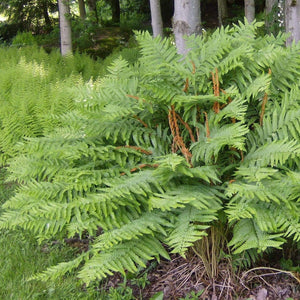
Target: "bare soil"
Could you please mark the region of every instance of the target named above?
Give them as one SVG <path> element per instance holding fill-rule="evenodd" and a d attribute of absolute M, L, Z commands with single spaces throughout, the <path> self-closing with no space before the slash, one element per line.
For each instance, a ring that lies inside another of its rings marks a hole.
<path fill-rule="evenodd" d="M 158 292 L 163 291 L 164 299 L 170 299 L 174 300 L 184 298 L 193 291 L 196 292 L 203 291 L 199 299 L 212 300 L 229 300 L 233 299 L 242 300 L 288 300 L 300 300 L 300 274 L 269 267 L 258 267 L 236 273 L 231 269 L 230 264 L 225 262 L 221 262 L 218 267 L 218 274 L 216 279 L 210 280 L 207 275 L 205 267 L 199 258 L 195 256 L 185 259 L 175 254 L 170 261 L 163 260 L 153 269 L 148 272 L 148 279 L 150 283 L 141 291 L 136 285 L 129 286 L 133 289 L 134 296 L 138 299 L 141 299 L 140 293 L 143 299 L 149 299 Z M 108 280 L 107 287 L 116 287 L 124 281 L 120 275 L 115 275 Z"/>

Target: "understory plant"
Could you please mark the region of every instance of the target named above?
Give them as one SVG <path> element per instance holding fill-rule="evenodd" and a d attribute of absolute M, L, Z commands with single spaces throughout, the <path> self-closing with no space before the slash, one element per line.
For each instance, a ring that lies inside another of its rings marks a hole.
<path fill-rule="evenodd" d="M 178 253 L 185 257 L 187 251 L 221 223 L 233 235 L 228 244 L 236 254 L 248 251 L 264 251 L 269 248 L 280 248 L 288 238 L 300 240 L 299 179 L 300 133 L 300 44 L 285 48 L 285 35 L 257 37 L 256 33 L 261 23 L 245 24 L 241 23 L 237 26 L 218 29 L 210 36 L 188 38 L 189 53 L 184 57 L 177 54 L 176 48 L 168 39 L 152 38 L 148 32 L 137 34 L 142 56 L 133 67 L 123 59 L 117 59 L 109 68 L 109 75 L 76 89 L 76 109 L 58 117 L 58 126 L 47 135 L 17 145 L 20 155 L 9 161 L 10 180 L 20 183 L 16 194 L 4 204 L 0 222 L 0 228 L 12 228 L 20 227 L 33 232 L 40 241 L 87 235 L 90 240 L 89 250 L 79 255 L 76 259 L 53 266 L 34 278 L 45 280 L 55 278 L 78 267 L 78 277 L 88 284 L 117 272 L 135 272 L 152 259 L 169 258 L 169 253 Z"/>
<path fill-rule="evenodd" d="M 58 121 L 57 116 L 71 110 L 75 109 L 74 100 L 74 87 L 99 76 L 103 76 L 106 71 L 102 65 L 107 63 L 94 60 L 86 55 L 76 53 L 66 57 L 62 57 L 58 51 L 54 51 L 48 54 L 41 48 L 35 46 L 21 48 L 5 47 L 0 48 L 1 61 L 0 72 L 0 164 L 5 166 L 8 158 L 14 157 L 18 152 L 16 145 L 20 141 L 27 138 L 43 136 L 56 127 Z M 134 55 L 126 57 L 134 59 Z"/>

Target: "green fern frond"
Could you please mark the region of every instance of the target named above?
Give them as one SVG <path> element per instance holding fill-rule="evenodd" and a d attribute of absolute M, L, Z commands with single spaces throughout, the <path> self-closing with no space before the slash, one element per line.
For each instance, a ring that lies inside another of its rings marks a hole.
<path fill-rule="evenodd" d="M 243 164 L 247 166 L 258 166 L 263 167 L 270 166 L 274 167 L 275 166 L 282 165 L 290 158 L 299 157 L 300 151 L 300 144 L 296 141 L 287 141 L 285 138 L 284 140 L 274 141 L 267 143 L 261 147 L 256 150 L 254 146 L 245 157 Z"/>
<path fill-rule="evenodd" d="M 251 219 L 243 219 L 238 222 L 234 227 L 233 232 L 233 237 L 231 241 L 230 241 L 228 245 L 233 247 L 235 253 L 237 254 L 250 249 L 255 248 L 259 251 L 265 251 L 269 247 L 280 248 L 284 241 L 282 238 L 282 234 L 269 234 L 260 230 L 256 223 Z"/>
<path fill-rule="evenodd" d="M 96 280 L 100 280 L 104 278 L 108 275 L 112 275 L 112 272 L 120 272 L 125 275 L 125 269 L 133 273 L 137 272 L 137 265 L 146 268 L 145 261 L 153 259 L 155 256 L 158 260 L 160 256 L 169 259 L 169 255 L 158 240 L 154 237 L 145 235 L 138 239 L 127 241 L 112 247 L 106 251 L 98 253 L 94 253 L 93 257 L 88 260 L 79 273 L 79 277 L 88 284 L 92 281 Z"/>
<path fill-rule="evenodd" d="M 226 146 L 234 147 L 240 150 L 245 150 L 244 142 L 246 133 L 248 132 L 248 128 L 242 124 L 237 123 L 233 124 L 228 124 L 221 127 L 217 126 L 211 128 L 209 137 L 202 136 L 200 140 L 192 145 L 191 148 L 193 156 L 193 161 L 202 161 L 207 164 L 211 164 L 217 160 L 220 150 Z"/>
<path fill-rule="evenodd" d="M 195 186 L 189 185 L 183 185 L 181 186 L 172 188 L 164 193 L 156 193 L 149 198 L 149 202 L 150 208 L 158 208 L 163 211 L 168 210 L 179 207 L 185 207 L 187 203 L 201 210 L 206 209 L 213 209 L 217 210 L 221 208 L 220 204 L 220 200 L 222 197 L 221 193 L 215 188 L 211 188 L 204 185 L 199 185 Z"/>
<path fill-rule="evenodd" d="M 39 280 L 43 281 L 54 280 L 64 275 L 69 272 L 70 272 L 79 267 L 79 266 L 84 260 L 88 259 L 89 252 L 82 254 L 76 258 L 67 262 L 63 262 L 49 268 L 43 272 L 35 275 L 29 278 L 29 280 Z"/>
<path fill-rule="evenodd" d="M 95 239 L 93 246 L 93 250 L 101 251 L 106 250 L 119 243 L 128 240 L 136 239 L 143 235 L 153 234 L 159 232 L 163 234 L 163 235 L 167 235 L 166 231 L 163 227 L 169 227 L 172 225 L 163 217 L 165 216 L 158 211 L 152 211 L 140 215 L 138 219 L 135 219 L 121 227 L 110 231 L 105 232 Z"/>
<path fill-rule="evenodd" d="M 172 253 L 178 253 L 185 258 L 185 252 L 198 240 L 207 235 L 206 230 L 210 226 L 206 223 L 210 223 L 216 219 L 216 210 L 200 210 L 194 207 L 190 206 L 186 206 L 185 208 L 181 209 L 177 217 L 174 225 L 174 229 L 170 231 L 169 235 L 166 241 L 169 246 L 173 248 Z"/>

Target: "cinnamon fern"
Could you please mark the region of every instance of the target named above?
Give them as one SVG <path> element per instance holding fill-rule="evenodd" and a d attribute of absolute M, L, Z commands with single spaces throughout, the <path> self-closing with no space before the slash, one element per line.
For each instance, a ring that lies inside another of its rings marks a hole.
<path fill-rule="evenodd" d="M 221 212 L 227 217 L 226 226 L 232 227 L 233 237 L 229 244 L 237 254 L 252 249 L 263 251 L 270 247 L 279 248 L 289 238 L 299 241 L 300 237 L 299 179 L 300 175 L 300 91 L 299 87 L 300 57 L 300 44 L 285 48 L 285 36 L 257 36 L 260 23 L 246 24 L 241 23 L 237 26 L 219 29 L 210 36 L 188 38 L 190 52 L 184 57 L 178 55 L 175 47 L 168 39 L 152 38 L 148 32 L 137 33 L 141 56 L 135 65 L 130 65 L 120 57 L 109 68 L 109 74 L 101 79 L 73 88 L 74 110 L 54 116 L 57 126 L 46 135 L 28 139 L 18 145 L 18 155 L 9 161 L 10 179 L 19 182 L 17 193 L 3 205 L 4 211 L 0 218 L 0 228 L 23 228 L 32 231 L 40 241 L 48 239 L 87 235 L 91 238 L 89 250 L 74 260 L 54 266 L 35 277 L 45 280 L 59 276 L 73 269 L 79 269 L 78 276 L 86 283 L 103 278 L 116 272 L 135 271 L 152 259 L 168 258 L 170 252 L 185 256 L 188 249 L 209 232 L 208 228 L 217 222 Z"/>

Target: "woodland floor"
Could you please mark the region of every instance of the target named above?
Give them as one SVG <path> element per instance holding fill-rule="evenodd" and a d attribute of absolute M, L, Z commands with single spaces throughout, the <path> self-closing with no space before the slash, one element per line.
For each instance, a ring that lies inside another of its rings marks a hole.
<path fill-rule="evenodd" d="M 149 284 L 141 291 L 136 285 L 130 286 L 133 290 L 133 295 L 138 299 L 149 299 L 158 292 L 163 291 L 164 299 L 198 299 L 196 298 L 184 298 L 193 291 L 196 293 L 202 291 L 202 293 L 199 299 L 213 300 L 241 299 L 256 300 L 300 300 L 300 282 L 298 273 L 298 280 L 291 272 L 267 268 L 257 268 L 244 271 L 239 274 L 234 274 L 226 262 L 220 264 L 218 268 L 218 275 L 216 281 L 210 281 L 207 277 L 205 268 L 197 256 L 193 256 L 186 260 L 178 255 L 173 255 L 171 261 L 163 261 L 154 268 L 148 272 L 148 276 Z M 123 282 L 123 278 L 119 274 L 109 278 L 106 288 L 116 287 Z"/>

